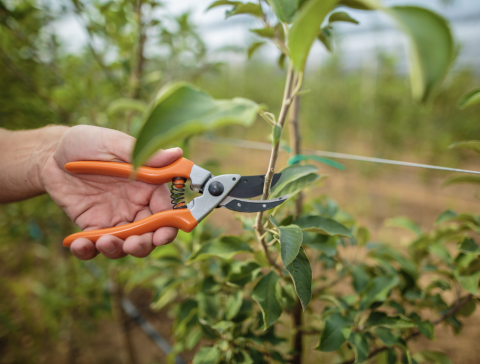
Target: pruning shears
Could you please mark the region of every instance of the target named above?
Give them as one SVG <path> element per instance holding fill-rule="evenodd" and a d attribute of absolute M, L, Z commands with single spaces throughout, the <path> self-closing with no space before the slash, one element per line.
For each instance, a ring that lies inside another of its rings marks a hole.
<path fill-rule="evenodd" d="M 69 247 L 74 240 L 83 237 L 95 242 L 103 235 L 112 235 L 125 239 L 130 236 L 143 234 L 154 231 L 161 227 L 174 227 L 190 233 L 197 225 L 204 218 L 217 207 L 223 207 L 238 212 L 251 213 L 269 210 L 283 203 L 289 196 L 287 195 L 270 200 L 250 200 L 246 199 L 262 195 L 265 177 L 261 175 L 251 176 L 243 176 L 236 174 L 230 174 L 214 176 L 207 170 L 198 166 L 186 158 L 180 158 L 171 164 L 162 168 L 140 167 L 135 173 L 136 180 L 146 183 L 155 184 L 161 184 L 172 182 L 171 190 L 172 210 L 163 211 L 138 221 L 125 225 L 103 229 L 79 232 L 66 237 L 63 242 L 64 246 Z M 69 162 L 64 166 L 68 172 L 78 174 L 91 174 L 130 178 L 133 171 L 133 165 L 125 163 L 92 161 Z M 203 195 L 193 199 L 190 203 L 186 204 L 184 199 L 185 183 L 190 179 L 192 190 Z M 281 173 L 276 173 L 270 185 L 274 186 L 280 178 Z"/>

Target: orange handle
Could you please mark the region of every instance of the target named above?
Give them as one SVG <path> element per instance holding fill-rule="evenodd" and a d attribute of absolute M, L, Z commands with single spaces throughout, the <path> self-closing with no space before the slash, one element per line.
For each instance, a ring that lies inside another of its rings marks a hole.
<path fill-rule="evenodd" d="M 187 159 L 183 158 L 180 158 L 168 166 L 159 168 L 145 167 L 140 167 L 137 171 L 135 179 L 142 182 L 153 184 L 161 184 L 170 182 L 175 177 L 182 177 L 186 179 L 190 179 L 190 173 L 194 163 Z M 133 169 L 132 164 L 112 162 L 90 161 L 78 161 L 65 164 L 65 169 L 71 173 L 88 174 L 105 175 L 119 177 L 128 178 L 132 175 Z"/>
<path fill-rule="evenodd" d="M 189 209 L 180 209 L 176 210 L 169 210 L 157 213 L 138 221 L 125 225 L 103 229 L 89 231 L 85 231 L 73 234 L 64 239 L 63 244 L 65 247 L 69 247 L 73 241 L 79 238 L 86 238 L 95 243 L 102 235 L 112 235 L 124 239 L 130 236 L 143 234 L 154 231 L 161 227 L 174 227 L 182 230 L 186 232 L 190 232 L 196 227 L 198 223 L 191 213 Z"/>

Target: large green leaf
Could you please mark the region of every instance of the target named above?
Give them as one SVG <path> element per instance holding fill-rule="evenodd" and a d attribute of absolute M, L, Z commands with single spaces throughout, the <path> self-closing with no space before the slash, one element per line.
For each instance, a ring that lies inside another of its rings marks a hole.
<path fill-rule="evenodd" d="M 278 282 L 279 278 L 275 272 L 271 271 L 268 274 L 261 278 L 253 289 L 252 298 L 260 305 L 262 312 L 264 324 L 264 329 L 266 329 L 276 322 L 282 313 L 282 303 L 281 294 Z"/>
<path fill-rule="evenodd" d="M 369 307 L 373 302 L 378 301 L 384 301 L 387 297 L 390 290 L 398 284 L 398 276 L 379 276 L 370 281 L 366 287 L 363 293 L 362 297 L 360 301 L 360 309 L 363 310 Z"/>
<path fill-rule="evenodd" d="M 230 259 L 235 255 L 241 252 L 250 252 L 252 251 L 251 247 L 235 236 L 225 236 L 213 241 L 205 244 L 200 247 L 200 249 L 193 253 L 187 260 L 186 264 L 191 264 L 191 263 L 207 259 L 210 257 L 215 256 L 220 257 L 226 259 Z"/>
<path fill-rule="evenodd" d="M 282 171 L 281 170 L 282 175 L 280 179 L 274 187 L 272 188 L 271 193 L 269 198 L 274 198 L 282 196 L 288 194 L 291 196 L 299 192 L 304 188 L 318 180 L 320 177 L 316 172 L 318 171 L 316 167 L 309 165 L 304 165 L 302 166 L 296 165 L 285 167 Z"/>
<path fill-rule="evenodd" d="M 451 144 L 448 148 L 452 149 L 455 148 L 472 150 L 476 152 L 480 153 L 480 141 L 476 140 L 471 140 L 469 141 L 462 141 Z"/>
<path fill-rule="evenodd" d="M 275 227 L 279 233 L 280 243 L 281 256 L 284 266 L 287 267 L 295 259 L 299 252 L 303 239 L 303 234 L 301 229 L 296 225 L 291 225 L 278 227 L 274 221 L 272 217 L 270 217 L 270 221 Z"/>
<path fill-rule="evenodd" d="M 293 280 L 296 293 L 299 298 L 302 305 L 304 312 L 311 299 L 312 293 L 312 269 L 308 258 L 303 248 L 300 248 L 298 254 L 294 260 L 286 268 Z"/>
<path fill-rule="evenodd" d="M 428 99 L 432 93 L 442 82 L 454 59 L 455 48 L 451 32 L 448 24 L 445 19 L 435 13 L 424 8 L 412 6 L 397 6 L 389 9 L 391 13 L 405 33 L 409 36 L 411 45 L 410 48 L 410 75 L 412 91 L 414 98 L 424 101 Z"/>
<path fill-rule="evenodd" d="M 466 175 L 461 175 L 459 176 L 454 176 L 450 177 L 445 180 L 442 185 L 443 187 L 447 186 L 461 183 L 480 184 L 480 176 Z"/>
<path fill-rule="evenodd" d="M 297 9 L 297 0 L 267 0 L 279 20 L 285 23 L 290 23 Z"/>
<path fill-rule="evenodd" d="M 298 225 L 303 231 L 312 232 L 325 235 L 336 236 L 342 236 L 347 237 L 352 239 L 354 238 L 351 232 L 343 225 L 332 219 L 319 216 L 311 215 L 309 216 L 304 216 L 294 221 L 294 224 Z"/>
<path fill-rule="evenodd" d="M 196 353 L 193 360 L 193 364 L 216 364 L 220 362 L 221 354 L 220 350 L 216 347 L 212 346 L 204 346 Z"/>
<path fill-rule="evenodd" d="M 368 357 L 369 353 L 369 345 L 367 340 L 364 334 L 360 333 L 356 332 L 358 333 L 351 333 L 348 339 L 349 343 L 353 346 L 355 353 L 355 364 L 364 362 Z"/>
<path fill-rule="evenodd" d="M 320 351 L 327 352 L 338 350 L 350 335 L 350 328 L 353 322 L 336 312 L 329 316 L 325 320 L 325 324 L 321 334 L 320 340 L 318 344 L 315 349 Z"/>
<path fill-rule="evenodd" d="M 291 60 L 296 71 L 303 71 L 312 45 L 320 31 L 320 27 L 328 13 L 334 8 L 337 3 L 337 0 L 310 0 L 304 4 L 294 17 L 293 22 L 288 35 L 288 46 Z"/>
<path fill-rule="evenodd" d="M 144 118 L 144 123 L 139 133 L 133 152 L 132 160 L 135 167 L 139 166 L 143 163 L 160 148 L 174 141 L 196 134 L 210 130 L 229 124 L 240 124 L 248 126 L 254 122 L 259 106 L 252 101 L 241 98 L 236 98 L 229 100 L 215 100 L 205 92 L 187 83 L 176 83 L 161 94 Z"/>
<path fill-rule="evenodd" d="M 462 96 L 458 104 L 460 109 L 463 109 L 471 105 L 477 104 L 480 103 L 480 89 L 475 89 L 471 91 Z"/>

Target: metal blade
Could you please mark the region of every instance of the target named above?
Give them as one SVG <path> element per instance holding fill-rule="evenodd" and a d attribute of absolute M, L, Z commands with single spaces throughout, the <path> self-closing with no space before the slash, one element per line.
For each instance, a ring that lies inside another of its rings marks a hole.
<path fill-rule="evenodd" d="M 264 185 L 265 175 L 257 175 L 255 176 L 242 176 L 240 180 L 229 194 L 229 196 L 233 197 L 242 198 L 250 198 L 258 196 L 262 194 Z M 275 173 L 272 180 L 271 187 L 273 187 L 277 183 L 281 176 L 281 173 Z"/>
<path fill-rule="evenodd" d="M 237 198 L 233 198 L 230 196 L 228 196 L 218 205 L 234 211 L 247 213 L 251 213 L 269 210 L 281 204 L 288 199 L 289 195 L 284 195 L 284 196 L 270 200 L 250 200 Z"/>

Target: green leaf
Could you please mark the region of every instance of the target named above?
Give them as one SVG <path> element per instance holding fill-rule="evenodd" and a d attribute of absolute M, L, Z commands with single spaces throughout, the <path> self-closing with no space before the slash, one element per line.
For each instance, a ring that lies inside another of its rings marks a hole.
<path fill-rule="evenodd" d="M 270 217 L 270 221 L 275 227 L 279 233 L 280 241 L 281 258 L 285 267 L 292 263 L 292 262 L 298 254 L 303 240 L 303 234 L 301 230 L 297 225 L 293 225 L 278 227 L 274 221 L 272 216 Z"/>
<path fill-rule="evenodd" d="M 226 12 L 226 18 L 228 18 L 235 15 L 242 14 L 249 14 L 257 17 L 261 17 L 263 13 L 261 6 L 257 4 L 251 3 L 241 3 L 237 5 L 231 10 Z"/>
<path fill-rule="evenodd" d="M 360 309 L 363 310 L 369 307 L 373 302 L 378 301 L 384 301 L 387 297 L 390 290 L 394 287 L 398 285 L 398 276 L 379 276 L 370 281 L 367 285 L 363 293 L 363 295 L 360 301 Z"/>
<path fill-rule="evenodd" d="M 312 45 L 319 32 L 320 27 L 328 13 L 335 7 L 337 0 L 310 0 L 303 5 L 294 18 L 293 22 L 288 35 L 288 44 L 290 57 L 296 71 L 303 71 L 309 53 Z"/>
<path fill-rule="evenodd" d="M 322 42 L 327 50 L 330 52 L 333 52 L 333 41 L 332 28 L 331 26 L 327 26 L 322 28 L 321 29 L 317 36 L 318 40 Z"/>
<path fill-rule="evenodd" d="M 240 5 L 243 3 L 240 1 L 235 1 L 223 0 L 219 0 L 214 2 L 205 10 L 209 10 L 215 7 L 227 5 L 231 5 L 236 6 Z"/>
<path fill-rule="evenodd" d="M 442 186 L 444 187 L 455 184 L 464 183 L 480 184 L 480 176 L 466 175 L 460 175 L 458 176 L 453 176 L 448 178 L 443 182 Z"/>
<path fill-rule="evenodd" d="M 475 89 L 470 91 L 461 97 L 459 101 L 458 105 L 460 109 L 463 109 L 469 106 L 480 103 L 480 89 Z M 479 151 L 480 151 L 480 150 L 476 150 Z"/>
<path fill-rule="evenodd" d="M 273 39 L 275 35 L 275 31 L 273 28 L 269 27 L 265 27 L 265 28 L 254 29 L 250 29 L 250 31 L 262 37 L 266 38 Z"/>
<path fill-rule="evenodd" d="M 450 210 L 447 210 L 443 212 L 436 218 L 435 224 L 439 224 L 445 221 L 447 221 L 458 216 L 454 211 Z"/>
<path fill-rule="evenodd" d="M 367 340 L 363 334 L 359 333 L 351 333 L 349 338 L 348 339 L 349 343 L 353 346 L 355 353 L 355 363 L 361 363 L 365 361 L 368 357 L 369 355 L 369 345 Z"/>
<path fill-rule="evenodd" d="M 448 357 L 448 356 L 440 352 L 436 351 L 422 351 L 417 354 L 420 354 L 424 359 L 430 363 L 437 364 L 452 364 L 451 360 Z"/>
<path fill-rule="evenodd" d="M 282 133 L 282 127 L 277 124 L 275 124 L 272 128 L 272 145 L 275 146 L 279 141 L 281 137 Z"/>
<path fill-rule="evenodd" d="M 338 21 L 343 22 L 348 22 L 356 24 L 358 24 L 360 23 L 356 20 L 352 18 L 351 18 L 349 14 L 345 12 L 336 12 L 332 14 L 331 14 L 329 18 L 329 23 L 338 22 Z"/>
<path fill-rule="evenodd" d="M 276 322 L 282 313 L 282 302 L 280 290 L 278 282 L 279 278 L 275 272 L 271 271 L 268 274 L 261 278 L 254 288 L 253 290 L 252 297 L 261 307 L 264 324 L 264 329 L 266 329 Z"/>
<path fill-rule="evenodd" d="M 271 359 L 275 361 L 284 364 L 286 363 L 282 355 L 277 351 L 272 351 L 271 354 Z"/>
<path fill-rule="evenodd" d="M 397 360 L 397 354 L 395 350 L 395 349 L 392 348 L 387 351 L 387 353 L 386 364 L 396 364 Z"/>
<path fill-rule="evenodd" d="M 229 321 L 221 321 L 212 326 L 212 330 L 213 329 L 217 331 L 221 334 L 223 334 L 234 326 L 234 323 Z"/>
<path fill-rule="evenodd" d="M 252 59 L 251 58 L 257 49 L 267 43 L 263 41 L 259 41 L 261 42 L 255 42 L 251 44 L 247 51 L 248 59 Z"/>
<path fill-rule="evenodd" d="M 390 8 L 391 13 L 401 27 L 410 38 L 410 77 L 413 97 L 419 100 L 426 101 L 437 87 L 441 84 L 454 59 L 455 48 L 451 32 L 448 24 L 446 20 L 437 14 L 424 8 L 412 6 L 398 6 Z"/>
<path fill-rule="evenodd" d="M 232 284 L 242 287 L 246 284 L 252 281 L 254 277 L 254 272 L 258 270 L 261 267 L 255 262 L 251 261 L 245 263 L 240 266 L 239 271 L 235 272 L 230 272 L 227 277 L 227 281 Z"/>
<path fill-rule="evenodd" d="M 416 234 L 416 235 L 420 235 L 421 234 L 421 230 L 419 226 L 409 218 L 407 217 L 398 217 L 394 218 L 386 219 L 385 226 L 389 227 L 402 228 L 412 232 Z"/>
<path fill-rule="evenodd" d="M 161 94 L 144 118 L 144 123 L 139 133 L 134 147 L 132 159 L 135 169 L 142 164 L 160 148 L 174 141 L 196 134 L 230 124 L 241 124 L 247 126 L 251 125 L 255 120 L 259 106 L 255 103 L 249 100 L 241 98 L 236 98 L 229 100 L 215 100 L 205 92 L 187 83 L 178 83 L 171 86 Z"/>
<path fill-rule="evenodd" d="M 353 278 L 352 284 L 356 292 L 359 293 L 364 290 L 367 285 L 371 279 L 369 274 L 368 274 L 363 266 L 359 265 L 360 266 L 356 266 L 351 269 L 351 273 Z"/>
<path fill-rule="evenodd" d="M 220 362 L 221 354 L 220 350 L 216 347 L 212 346 L 204 346 L 196 353 L 193 359 L 193 364 L 216 364 Z"/>
<path fill-rule="evenodd" d="M 391 329 L 383 327 L 379 327 L 373 330 L 376 336 L 387 346 L 394 346 L 400 343 L 399 338 L 393 334 Z"/>
<path fill-rule="evenodd" d="M 417 325 L 410 319 L 401 315 L 389 316 L 386 313 L 377 311 L 373 311 L 368 318 L 365 325 L 372 327 L 378 327 L 376 326 L 385 327 L 391 329 L 404 329 L 416 327 Z"/>
<path fill-rule="evenodd" d="M 446 263 L 448 264 L 452 264 L 453 260 L 450 254 L 446 248 L 446 247 L 437 243 L 438 244 L 433 244 L 428 247 L 428 250 L 432 253 L 437 256 Z"/>
<path fill-rule="evenodd" d="M 293 165 L 285 168 L 281 171 L 282 175 L 280 179 L 274 187 L 273 187 L 269 198 L 274 198 L 289 194 L 291 197 L 302 190 L 304 188 L 318 180 L 320 177 L 316 172 L 318 171 L 316 167 L 309 165 L 297 166 L 299 165 Z"/>
<path fill-rule="evenodd" d="M 459 243 L 458 248 L 461 251 L 465 253 L 480 253 L 480 246 L 478 246 L 472 238 L 465 237 L 461 243 Z"/>
<path fill-rule="evenodd" d="M 310 232 L 314 232 L 320 234 L 332 236 L 342 236 L 354 239 L 352 233 L 343 225 L 332 219 L 319 216 L 309 215 L 311 216 L 303 216 L 293 222 L 297 225 L 304 231 Z"/>
<path fill-rule="evenodd" d="M 308 258 L 303 248 L 300 248 L 299 252 L 295 259 L 286 268 L 286 269 L 292 278 L 297 295 L 302 305 L 303 310 L 304 312 L 306 308 L 311 299 L 312 293 L 312 269 Z"/>
<path fill-rule="evenodd" d="M 243 302 L 243 292 L 241 291 L 237 291 L 237 292 L 231 295 L 227 301 L 225 309 L 225 316 L 227 320 L 232 320 L 239 312 Z"/>
<path fill-rule="evenodd" d="M 368 5 L 368 1 L 360 0 L 340 0 L 339 3 L 339 5 L 341 5 L 349 7 L 354 9 L 365 10 L 372 10 L 376 8 Z"/>
<path fill-rule="evenodd" d="M 350 335 L 350 328 L 353 322 L 348 319 L 344 317 L 339 313 L 335 312 L 326 318 L 324 328 L 323 328 L 319 342 L 315 349 L 320 351 L 327 352 L 338 350 Z"/>
<path fill-rule="evenodd" d="M 458 312 L 459 315 L 467 317 L 471 315 L 475 311 L 476 307 L 476 302 L 472 299 L 470 299 Z"/>
<path fill-rule="evenodd" d="M 456 148 L 472 150 L 476 152 L 480 153 L 480 141 L 474 140 L 470 140 L 472 141 L 462 141 L 452 144 L 447 148 L 451 149 Z"/>
<path fill-rule="evenodd" d="M 480 271 L 468 276 L 458 276 L 458 279 L 462 287 L 470 293 L 474 295 L 478 294 L 479 287 Z"/>
<path fill-rule="evenodd" d="M 143 113 L 147 108 L 148 106 L 145 102 L 140 100 L 127 98 L 121 98 L 113 101 L 108 105 L 107 110 L 107 114 L 111 115 L 116 113 L 120 111 L 132 111 L 130 110 L 141 112 Z"/>
<path fill-rule="evenodd" d="M 193 253 L 187 260 L 186 264 L 191 264 L 191 263 L 207 259 L 213 256 L 220 257 L 224 259 L 231 259 L 235 255 L 241 252 L 252 252 L 250 246 L 245 243 L 239 238 L 235 236 L 225 236 L 213 241 L 205 244 L 201 246 L 199 250 Z"/>
<path fill-rule="evenodd" d="M 434 331 L 434 327 L 432 323 L 428 320 L 420 322 L 417 324 L 420 332 L 421 333 L 426 337 L 431 340 L 434 340 L 435 338 Z"/>
<path fill-rule="evenodd" d="M 267 0 L 279 20 L 284 23 L 290 23 L 297 9 L 297 0 Z"/>
<path fill-rule="evenodd" d="M 305 155 L 299 154 L 290 158 L 287 163 L 289 165 L 293 165 L 298 163 L 303 160 L 313 160 L 325 164 L 343 171 L 344 169 L 345 171 L 345 166 L 342 164 L 332 160 L 322 157 L 314 155 Z"/>

